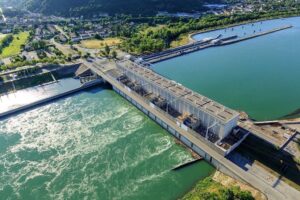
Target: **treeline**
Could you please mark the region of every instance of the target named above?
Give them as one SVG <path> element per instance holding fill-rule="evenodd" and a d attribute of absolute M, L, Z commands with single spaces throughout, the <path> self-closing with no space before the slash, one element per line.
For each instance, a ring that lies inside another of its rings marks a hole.
<path fill-rule="evenodd" d="M 98 14 L 102 12 L 107 13 L 111 15 L 120 14 L 132 14 L 137 16 L 140 15 L 155 15 L 158 11 L 179 12 L 191 12 L 200 11 L 204 10 L 203 3 L 220 3 L 224 1 L 220 0 L 156 0 L 93 0 L 30 0 L 25 0 L 25 5 L 29 10 L 38 12 L 42 12 L 46 14 L 55 14 L 69 16 L 93 16 L 94 14 Z"/>
<path fill-rule="evenodd" d="M 241 14 L 229 15 L 231 16 L 223 15 L 212 15 L 203 17 L 199 19 L 191 19 L 187 22 L 180 21 L 175 23 L 169 23 L 164 26 L 161 26 L 161 28 L 150 28 L 146 27 L 142 28 L 138 31 L 128 34 L 128 32 L 123 36 L 128 38 L 123 42 L 122 47 L 125 51 L 130 52 L 136 54 L 141 54 L 155 52 L 160 51 L 164 49 L 169 48 L 172 41 L 176 40 L 180 35 L 189 33 L 195 31 L 202 31 L 215 28 L 257 20 L 268 19 L 280 17 L 286 17 L 296 15 L 300 15 L 300 7 L 287 11 L 262 12 L 256 13 Z"/>
<path fill-rule="evenodd" d="M 8 47 L 13 40 L 13 38 L 14 40 L 13 35 L 9 34 L 10 35 L 6 35 L 0 42 L 0 53 L 2 53 L 4 48 Z"/>
<path fill-rule="evenodd" d="M 10 65 L 1 65 L 0 68 L 0 72 L 3 71 L 10 70 L 8 69 L 13 69 L 24 66 L 29 66 L 38 64 L 43 63 L 60 64 L 62 64 L 66 63 L 66 59 L 65 58 L 55 57 L 45 57 L 45 58 L 37 60 L 25 60 L 9 64 Z"/>

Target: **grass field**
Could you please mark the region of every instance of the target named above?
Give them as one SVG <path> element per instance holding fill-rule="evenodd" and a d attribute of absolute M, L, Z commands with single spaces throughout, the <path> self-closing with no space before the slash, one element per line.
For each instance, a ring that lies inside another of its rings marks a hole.
<path fill-rule="evenodd" d="M 87 40 L 81 41 L 80 45 L 85 48 L 94 49 L 98 49 L 103 48 L 107 45 L 108 46 L 114 46 L 119 44 L 123 41 L 121 39 L 117 38 L 107 38 L 103 40 L 97 40 L 95 39 L 91 40 Z"/>
<path fill-rule="evenodd" d="M 171 42 L 170 47 L 173 48 L 184 45 L 188 44 L 190 42 L 189 37 L 189 35 L 187 34 L 183 34 L 185 35 L 182 35 L 177 39 Z"/>
<path fill-rule="evenodd" d="M 21 46 L 25 44 L 26 44 L 27 40 L 29 36 L 29 32 L 22 32 L 18 34 L 16 34 L 15 33 L 14 38 L 13 40 L 9 46 L 5 48 L 4 49 L 0 56 L 2 58 L 4 58 L 19 54 L 21 50 Z"/>

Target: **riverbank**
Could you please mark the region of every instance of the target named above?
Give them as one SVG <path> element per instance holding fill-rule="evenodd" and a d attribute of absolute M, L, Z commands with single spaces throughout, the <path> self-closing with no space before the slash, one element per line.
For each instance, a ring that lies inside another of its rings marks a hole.
<path fill-rule="evenodd" d="M 197 183 L 194 188 L 181 198 L 181 200 L 193 200 L 198 199 L 196 200 L 218 199 L 234 199 L 232 198 L 240 199 L 267 200 L 266 196 L 261 192 L 254 188 L 246 184 L 240 182 L 218 171 L 216 171 L 213 175 L 202 180 Z"/>
<path fill-rule="evenodd" d="M 297 52 L 299 52 L 299 17 L 282 20 L 274 20 L 252 27 L 251 24 L 247 26 L 234 29 L 235 33 L 243 36 L 245 30 L 248 30 L 247 35 L 253 33 L 253 29 L 265 31 L 277 27 L 284 26 L 288 24 L 293 26 L 294 28 L 289 29 L 265 36 L 232 45 L 229 45 L 218 48 L 212 48 L 161 62 L 153 65 L 152 69 L 157 72 L 174 80 L 195 91 L 200 92 L 236 110 L 244 111 L 248 114 L 250 118 L 259 121 L 263 121 L 280 119 L 290 113 L 296 114 L 299 107 L 299 93 L 295 91 L 295 87 L 298 74 L 297 66 Z M 221 30 L 213 33 L 214 34 L 199 35 L 198 40 L 209 36 L 214 37 L 223 34 L 231 35 L 232 31 L 226 31 Z M 289 60 L 289 65 L 285 65 L 287 60 Z M 283 72 L 286 76 L 282 77 Z"/>
<path fill-rule="evenodd" d="M 272 20 L 281 19 L 285 19 L 293 17 L 297 17 L 300 16 L 300 15 L 291 15 L 293 16 L 281 17 L 266 18 L 264 19 L 252 20 L 236 23 L 228 25 L 220 26 L 203 30 L 194 31 L 184 34 L 181 35 L 175 40 L 171 43 L 170 47 L 173 48 L 189 44 L 198 41 L 194 39 L 194 36 L 200 34 L 207 33 L 215 31 L 238 26 L 245 25 L 253 23 L 258 23 L 267 21 Z"/>
<path fill-rule="evenodd" d="M 191 44 L 184 45 L 176 48 L 171 49 L 154 54 L 143 57 L 143 60 L 147 62 L 152 64 L 160 62 L 187 54 L 206 49 L 212 47 L 216 47 L 228 45 L 252 39 L 270 34 L 288 29 L 292 28 L 294 26 L 288 25 L 290 26 L 285 26 L 274 28 L 266 31 L 255 33 L 254 33 L 249 36 L 238 37 L 237 35 L 222 37 L 222 33 L 217 36 L 211 37 L 205 41 L 201 40 L 198 41 Z"/>

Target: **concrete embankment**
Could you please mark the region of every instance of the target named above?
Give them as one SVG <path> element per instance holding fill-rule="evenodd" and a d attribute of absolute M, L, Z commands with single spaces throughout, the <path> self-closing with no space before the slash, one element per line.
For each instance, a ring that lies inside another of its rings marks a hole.
<path fill-rule="evenodd" d="M 6 81 L 0 82 L 0 94 L 3 93 L 9 93 L 13 91 L 24 89 L 38 85 L 40 85 L 54 81 L 64 78 L 71 77 L 73 77 L 75 72 L 80 66 L 80 64 L 72 64 L 68 65 L 46 65 L 39 68 L 39 72 L 19 77 L 18 74 L 19 72 L 20 71 L 16 70 L 9 72 L 2 73 L 1 76 Z M 17 78 L 12 78 L 12 77 L 16 77 Z"/>
<path fill-rule="evenodd" d="M 185 163 L 174 168 L 172 170 L 176 171 L 184 168 L 194 164 L 204 159 L 202 158 L 198 158 L 200 159 L 193 160 L 189 162 Z"/>
<path fill-rule="evenodd" d="M 197 51 L 202 50 L 213 46 L 215 45 L 209 44 L 211 45 L 201 46 L 197 46 L 188 48 L 181 51 L 174 52 L 160 57 L 154 58 L 149 60 L 148 62 L 152 63 L 156 63 L 159 62 L 173 58 L 187 54 Z"/>
<path fill-rule="evenodd" d="M 198 41 L 191 44 L 186 45 L 172 49 L 167 50 L 159 53 L 150 55 L 142 58 L 144 59 L 144 60 L 151 63 L 155 63 L 170 59 L 176 57 L 191 53 L 197 51 L 205 49 L 211 47 L 219 45 L 213 42 L 214 41 L 226 41 L 234 39 L 238 38 L 237 37 L 236 35 L 227 37 L 221 39 L 222 35 L 218 35 L 220 36 L 203 41 Z"/>
<path fill-rule="evenodd" d="M 52 101 L 78 92 L 100 84 L 104 82 L 103 81 L 102 79 L 98 79 L 93 81 L 92 81 L 85 84 L 77 88 L 61 93 L 45 98 L 20 107 L 1 113 L 0 114 L 0 119 L 8 117 L 14 114 L 17 114 L 23 111 L 34 108 L 43 104 L 48 103 Z"/>
<path fill-rule="evenodd" d="M 233 44 L 235 43 L 244 41 L 256 38 L 262 36 L 270 34 L 284 30 L 294 27 L 290 25 L 288 26 L 286 26 L 278 28 L 263 32 L 259 33 L 246 37 L 239 38 L 234 40 L 229 40 L 221 43 L 220 45 L 226 45 Z"/>
<path fill-rule="evenodd" d="M 158 53 L 142 57 L 144 61 L 151 63 L 155 63 L 170 59 L 176 57 L 180 56 L 197 51 L 212 47 L 227 45 L 236 43 L 252 39 L 280 31 L 294 27 L 292 26 L 285 26 L 283 27 L 282 27 L 263 32 L 251 35 L 252 36 L 238 38 L 238 36 L 236 35 L 224 38 L 220 38 L 220 35 L 216 38 L 205 41 L 201 41 L 195 42 L 194 43 L 171 49 Z"/>

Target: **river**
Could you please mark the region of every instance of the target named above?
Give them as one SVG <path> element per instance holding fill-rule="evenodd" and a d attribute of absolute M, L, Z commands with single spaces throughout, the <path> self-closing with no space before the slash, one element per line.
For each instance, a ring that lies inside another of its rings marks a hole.
<path fill-rule="evenodd" d="M 103 200 L 120 199 L 137 199 L 176 199 L 186 193 L 199 180 L 213 173 L 214 168 L 204 161 L 176 172 L 171 169 L 192 159 L 190 153 L 184 148 L 176 144 L 172 136 L 136 108 L 113 91 L 106 88 L 95 88 L 56 101 L 0 121 L 0 199 L 99 199 Z"/>
<path fill-rule="evenodd" d="M 163 129 L 137 109 L 110 89 L 100 88 L 85 91 L 47 104 L 0 121 L 0 199 L 99 199 L 103 200 L 118 199 L 129 199 L 133 200 L 148 199 L 176 199 L 186 193 L 199 180 L 213 173 L 214 168 L 206 162 L 201 162 L 176 172 L 172 171 L 173 167 L 186 162 L 192 159 L 190 153 L 184 148 L 176 144 L 173 138 Z M 211 48 L 159 63 L 154 66 L 154 70 L 220 102 L 230 107 L 240 110 L 244 110 L 256 119 L 277 119 L 294 111 L 300 107 L 300 93 L 298 88 L 300 72 L 299 66 L 300 38 L 300 28 L 299 17 L 282 20 L 275 20 L 255 25 L 263 27 L 268 25 L 293 24 L 294 28 L 225 47 Z M 194 37 L 197 39 L 213 36 L 224 30 L 202 34 Z M 11 94 L 10 99 L 18 104 L 23 103 L 12 99 L 18 95 Z M 2 103 L 9 104 L 6 100 L 2 96 Z M 26 90 L 22 95 L 26 102 Z M 29 88 L 28 94 L 32 94 Z"/>
<path fill-rule="evenodd" d="M 246 111 L 250 117 L 259 120 L 269 120 L 278 119 L 297 111 L 300 107 L 300 91 L 299 87 L 300 67 L 299 55 L 300 49 L 300 17 L 281 19 L 262 22 L 234 27 L 233 30 L 230 28 L 196 35 L 193 37 L 197 40 L 210 37 L 215 37 L 221 34 L 225 37 L 235 35 L 241 36 L 253 34 L 254 30 L 258 31 L 265 31 L 285 25 L 293 25 L 293 28 L 271 34 L 231 45 L 211 48 L 189 54 L 155 64 L 153 69 L 157 72 L 215 100 L 231 108 L 238 110 Z"/>

